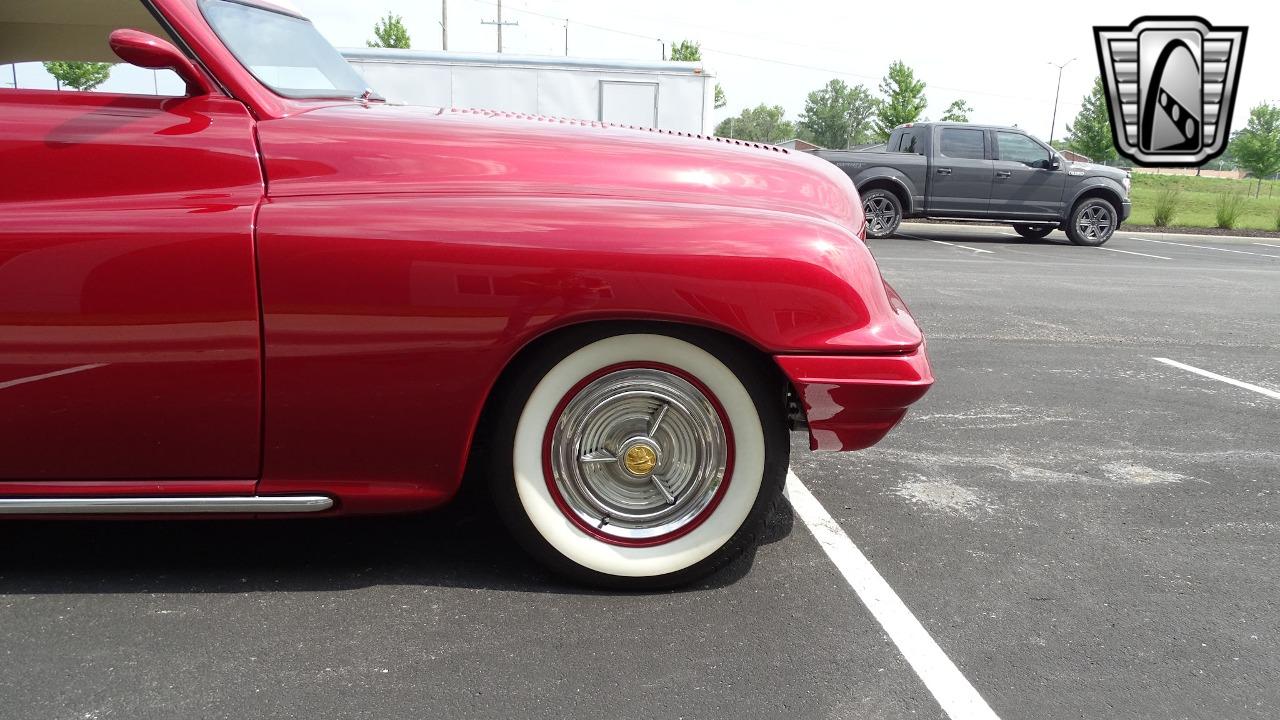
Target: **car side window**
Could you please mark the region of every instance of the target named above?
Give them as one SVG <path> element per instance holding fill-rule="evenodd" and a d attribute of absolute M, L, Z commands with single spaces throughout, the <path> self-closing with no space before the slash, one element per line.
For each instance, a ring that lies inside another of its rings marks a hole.
<path fill-rule="evenodd" d="M 0 2 L 0 89 L 0 93 L 15 90 L 57 90 L 142 95 L 185 96 L 185 83 L 172 70 L 149 70 L 121 62 L 110 48 L 107 38 L 114 30 L 127 28 L 139 30 L 172 41 L 141 0 L 97 0 L 89 4 L 70 3 Z"/>
<path fill-rule="evenodd" d="M 997 142 L 999 153 L 999 158 L 1006 161 L 1019 162 L 1031 167 L 1046 167 L 1050 157 L 1049 151 L 1028 137 L 1019 133 L 997 132 Z"/>
<path fill-rule="evenodd" d="M 957 128 L 942 128 L 939 154 L 947 157 L 961 159 L 984 159 L 985 155 L 984 131 L 979 129 Z"/>
<path fill-rule="evenodd" d="M 911 131 L 907 131 L 902 134 L 899 151 L 907 153 L 920 154 L 920 151 L 917 132 Z"/>

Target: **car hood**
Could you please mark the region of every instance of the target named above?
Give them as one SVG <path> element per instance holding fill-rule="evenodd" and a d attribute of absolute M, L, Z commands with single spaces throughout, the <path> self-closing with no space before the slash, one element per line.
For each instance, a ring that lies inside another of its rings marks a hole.
<path fill-rule="evenodd" d="M 715 204 L 800 214 L 833 222 L 857 233 L 863 224 L 862 210 L 848 176 L 823 160 L 775 146 L 691 134 L 505 112 L 370 104 L 350 104 L 317 108 L 295 116 L 260 122 L 258 130 L 268 181 L 268 194 L 273 197 L 361 193 L 414 193 L 601 197 L 677 203 Z"/>

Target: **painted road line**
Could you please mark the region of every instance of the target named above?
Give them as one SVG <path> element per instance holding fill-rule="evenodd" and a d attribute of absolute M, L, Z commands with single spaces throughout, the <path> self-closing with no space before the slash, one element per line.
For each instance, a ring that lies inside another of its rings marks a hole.
<path fill-rule="evenodd" d="M 997 715 L 955 665 L 842 529 L 793 472 L 789 468 L 786 485 L 786 494 L 793 508 L 845 579 L 892 640 L 943 709 L 952 720 L 999 720 Z"/>
<path fill-rule="evenodd" d="M 1280 248 L 1280 245 L 1268 243 L 1259 242 L 1255 242 L 1251 244 L 1258 245 L 1268 247 L 1276 248 Z"/>
<path fill-rule="evenodd" d="M 0 382 L 0 390 L 20 385 L 94 369 L 108 365 L 110 363 L 98 363 L 82 365 L 37 375 L 19 378 L 12 380 Z"/>
<path fill-rule="evenodd" d="M 1280 391 L 1270 389 L 1224 376 L 1166 358 L 1154 357 L 1153 359 L 1164 364 L 1177 368 L 1208 378 L 1212 379 L 1255 392 L 1274 399 L 1280 400 Z"/>
<path fill-rule="evenodd" d="M 1246 251 L 1191 244 L 1189 243 L 1173 242 L 1144 238 L 1138 238 L 1134 237 L 1133 239 L 1146 242 L 1210 250 L 1230 253 L 1243 254 L 1257 256 L 1280 259 L 1280 255 L 1275 255 Z"/>
<path fill-rule="evenodd" d="M 1098 249 L 1127 254 L 1172 261 L 1172 258 L 1167 257 L 1131 251 L 1122 250 L 1114 248 L 1104 247 L 1099 246 Z"/>
<path fill-rule="evenodd" d="M 928 240 L 931 242 L 969 250 L 979 253 L 996 254 L 992 251 L 986 250 L 949 242 L 937 240 Z"/>

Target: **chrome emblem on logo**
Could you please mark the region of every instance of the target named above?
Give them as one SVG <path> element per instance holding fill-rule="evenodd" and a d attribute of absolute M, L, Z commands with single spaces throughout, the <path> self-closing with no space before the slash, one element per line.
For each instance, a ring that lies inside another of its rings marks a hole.
<path fill-rule="evenodd" d="M 1199 17 L 1142 17 L 1127 27 L 1094 27 L 1095 39 L 1112 125 L 1113 138 L 1120 154 L 1141 165 L 1172 166 L 1197 166 L 1221 154 L 1226 147 L 1247 27 L 1213 27 Z"/>

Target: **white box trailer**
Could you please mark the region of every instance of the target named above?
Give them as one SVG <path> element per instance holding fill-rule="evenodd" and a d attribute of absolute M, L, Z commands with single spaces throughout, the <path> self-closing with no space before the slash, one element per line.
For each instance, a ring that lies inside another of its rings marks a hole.
<path fill-rule="evenodd" d="M 713 127 L 714 78 L 697 62 L 651 62 L 540 56 L 420 51 L 379 48 L 347 48 L 340 51 L 376 92 L 395 102 L 418 105 L 491 109 L 607 122 L 707 134 Z"/>

